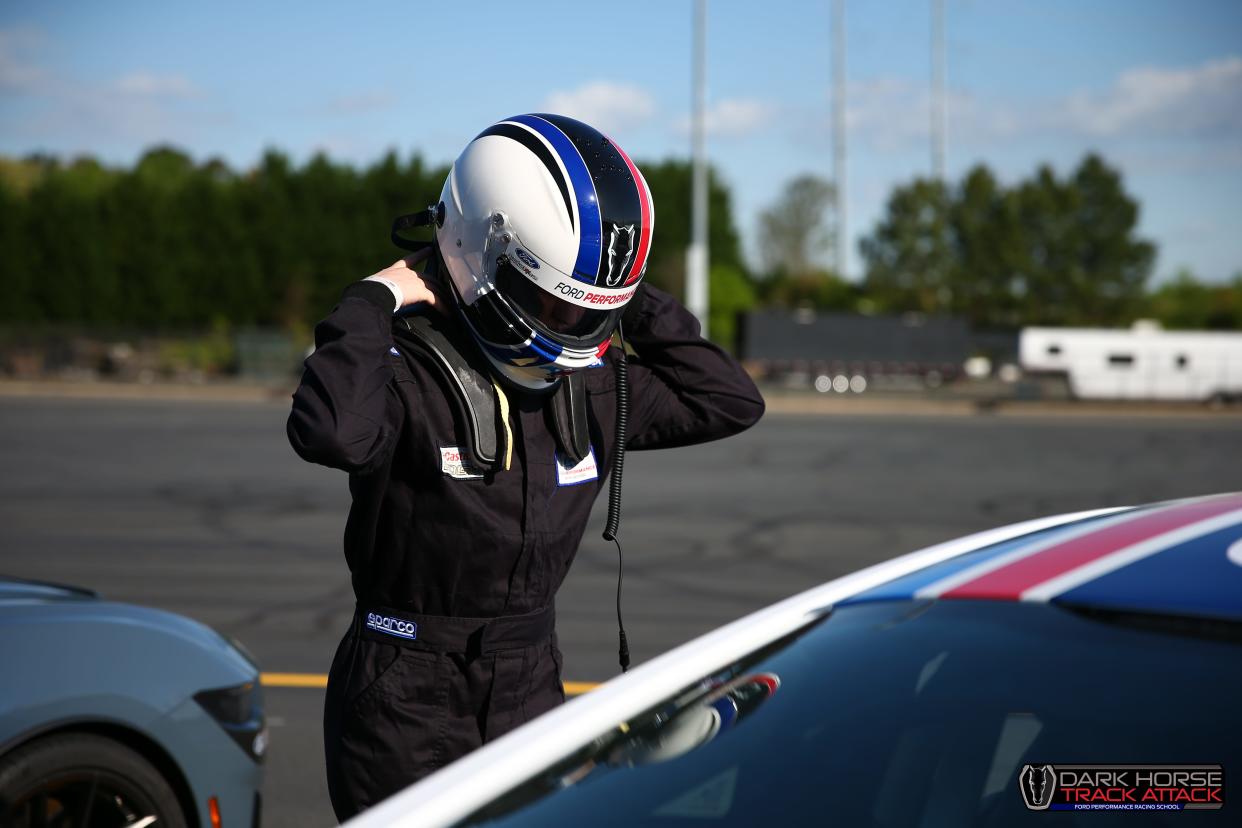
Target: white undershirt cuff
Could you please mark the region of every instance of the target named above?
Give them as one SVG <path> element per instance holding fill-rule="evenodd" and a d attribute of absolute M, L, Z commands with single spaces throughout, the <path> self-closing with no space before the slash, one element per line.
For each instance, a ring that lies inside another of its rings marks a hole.
<path fill-rule="evenodd" d="M 386 278 L 375 275 L 364 278 L 364 281 L 372 281 L 380 283 L 388 287 L 393 295 L 395 303 L 394 312 L 400 309 L 404 304 L 404 295 L 400 286 L 396 283 Z"/>

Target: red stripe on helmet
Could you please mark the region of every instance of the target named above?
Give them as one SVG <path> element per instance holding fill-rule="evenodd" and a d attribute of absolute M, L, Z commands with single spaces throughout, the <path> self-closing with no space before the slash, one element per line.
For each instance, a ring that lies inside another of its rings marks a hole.
<path fill-rule="evenodd" d="M 622 286 L 631 284 L 642 274 L 649 251 L 652 231 L 652 205 L 649 193 L 642 176 L 626 152 L 613 141 L 613 146 L 627 165 L 637 189 L 640 203 L 640 219 L 641 225 L 639 245 L 629 273 Z"/>

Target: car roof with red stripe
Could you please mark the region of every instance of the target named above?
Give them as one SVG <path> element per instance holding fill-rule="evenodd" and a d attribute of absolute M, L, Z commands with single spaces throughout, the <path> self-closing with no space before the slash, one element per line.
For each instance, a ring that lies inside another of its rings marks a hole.
<path fill-rule="evenodd" d="M 1103 609 L 1242 621 L 1242 492 L 1147 505 L 1064 524 L 969 552 L 858 594 L 837 605 L 884 600 L 936 599 L 1056 602 Z"/>

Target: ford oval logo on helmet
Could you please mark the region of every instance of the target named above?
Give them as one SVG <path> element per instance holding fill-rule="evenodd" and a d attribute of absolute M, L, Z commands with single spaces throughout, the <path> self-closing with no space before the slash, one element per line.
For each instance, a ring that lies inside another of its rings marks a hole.
<path fill-rule="evenodd" d="M 538 269 L 540 266 L 537 260 L 530 254 L 526 251 L 520 248 L 515 248 L 515 254 L 524 264 L 533 269 Z"/>

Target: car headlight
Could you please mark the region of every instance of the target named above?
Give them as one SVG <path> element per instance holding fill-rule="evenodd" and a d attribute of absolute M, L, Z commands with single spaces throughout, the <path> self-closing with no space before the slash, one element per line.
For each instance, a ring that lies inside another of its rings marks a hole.
<path fill-rule="evenodd" d="M 210 715 L 249 756 L 257 762 L 262 762 L 267 746 L 268 738 L 263 711 L 261 690 L 257 681 L 236 686 L 202 691 L 194 696 L 195 701 Z"/>

